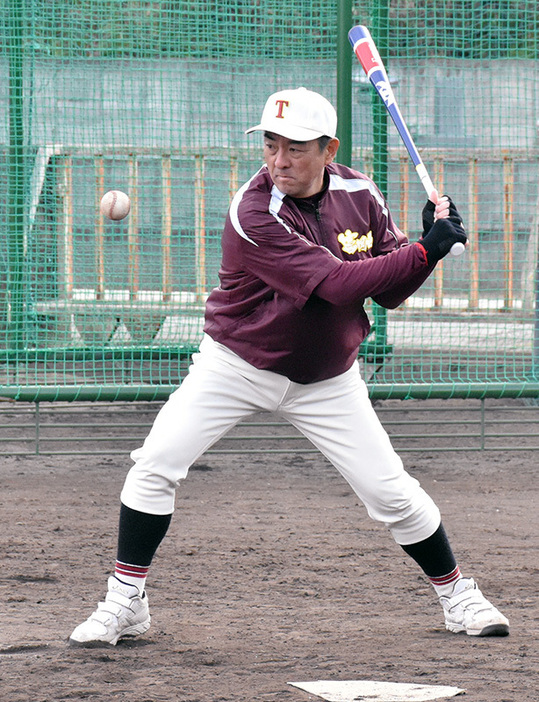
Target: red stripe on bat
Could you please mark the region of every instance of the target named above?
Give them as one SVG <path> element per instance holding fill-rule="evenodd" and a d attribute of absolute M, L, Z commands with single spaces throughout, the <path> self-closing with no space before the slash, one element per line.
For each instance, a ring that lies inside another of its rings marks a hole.
<path fill-rule="evenodd" d="M 384 68 L 375 48 L 374 48 L 369 40 L 365 39 L 358 42 L 358 43 L 355 47 L 355 53 L 368 77 L 373 70 L 379 69 L 384 70 Z"/>

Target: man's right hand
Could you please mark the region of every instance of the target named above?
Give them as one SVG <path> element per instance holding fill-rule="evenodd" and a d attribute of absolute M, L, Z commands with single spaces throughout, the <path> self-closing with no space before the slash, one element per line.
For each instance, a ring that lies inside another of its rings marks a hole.
<path fill-rule="evenodd" d="M 444 218 L 448 218 L 462 227 L 462 219 L 453 201 L 447 196 L 438 197 L 437 192 L 434 191 L 432 196 L 436 196 L 436 203 L 431 199 L 428 200 L 422 211 L 423 237 L 427 235 L 436 220 Z"/>

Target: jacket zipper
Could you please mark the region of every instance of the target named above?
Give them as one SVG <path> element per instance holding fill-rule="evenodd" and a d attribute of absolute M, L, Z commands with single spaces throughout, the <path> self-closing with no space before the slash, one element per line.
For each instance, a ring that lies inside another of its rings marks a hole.
<path fill-rule="evenodd" d="M 329 248 L 329 247 L 326 235 L 325 230 L 322 223 L 322 218 L 319 207 L 318 202 L 314 209 L 315 218 L 318 226 L 318 230 L 320 238 L 321 245 L 325 246 L 325 247 Z"/>

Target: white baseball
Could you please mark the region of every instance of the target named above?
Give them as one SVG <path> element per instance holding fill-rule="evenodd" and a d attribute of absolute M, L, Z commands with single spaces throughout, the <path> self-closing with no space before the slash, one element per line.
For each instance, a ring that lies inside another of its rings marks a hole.
<path fill-rule="evenodd" d="M 130 208 L 130 197 L 125 193 L 118 190 L 111 190 L 104 194 L 100 203 L 100 212 L 106 217 L 112 220 L 120 220 L 125 218 L 129 214 Z"/>

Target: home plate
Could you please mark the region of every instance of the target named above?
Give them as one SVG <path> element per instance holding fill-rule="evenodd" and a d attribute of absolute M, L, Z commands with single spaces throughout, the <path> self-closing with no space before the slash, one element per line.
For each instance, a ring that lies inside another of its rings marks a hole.
<path fill-rule="evenodd" d="M 421 702 L 452 697 L 466 692 L 456 687 L 381 682 L 380 681 L 324 681 L 287 683 L 313 694 L 328 702 Z"/>

